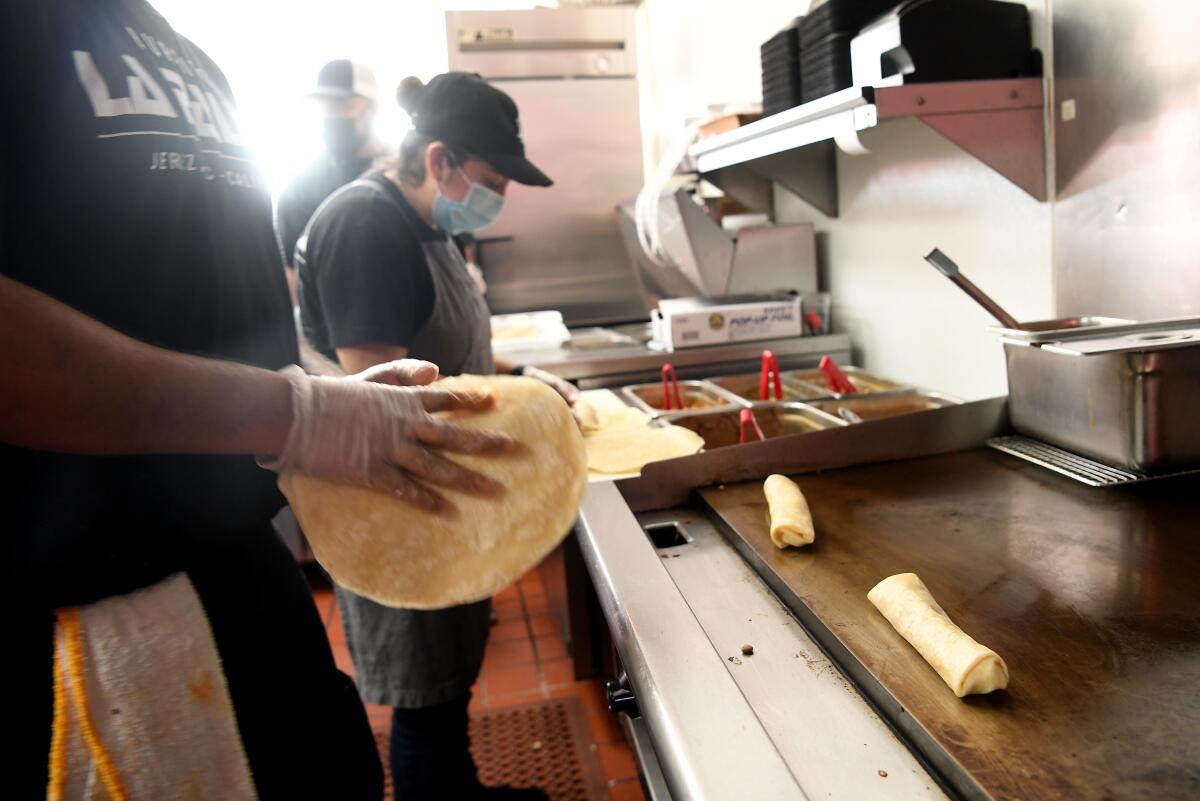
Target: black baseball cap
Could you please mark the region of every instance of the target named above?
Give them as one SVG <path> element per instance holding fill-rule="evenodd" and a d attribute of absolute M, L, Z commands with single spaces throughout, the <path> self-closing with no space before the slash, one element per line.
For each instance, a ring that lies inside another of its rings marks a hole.
<path fill-rule="evenodd" d="M 418 91 L 410 113 L 415 128 L 419 133 L 464 149 L 488 163 L 505 177 L 524 185 L 545 187 L 553 184 L 552 180 L 526 158 L 524 145 L 521 138 L 517 106 L 509 95 L 488 83 L 477 74 L 466 72 L 448 72 L 436 76 Z"/>
<path fill-rule="evenodd" d="M 314 98 L 333 98 L 338 99 L 356 96 L 364 97 L 373 102 L 377 102 L 377 84 L 372 70 L 364 64 L 346 59 L 337 59 L 324 65 L 318 73 L 317 88 L 307 96 Z"/>

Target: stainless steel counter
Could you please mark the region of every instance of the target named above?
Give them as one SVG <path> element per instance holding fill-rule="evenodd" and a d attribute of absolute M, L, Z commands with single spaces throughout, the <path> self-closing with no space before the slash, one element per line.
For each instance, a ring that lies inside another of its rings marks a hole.
<path fill-rule="evenodd" d="M 941 788 L 706 518 L 684 509 L 633 515 L 614 483 L 592 484 L 583 506 L 577 531 L 585 561 L 673 800 L 688 799 L 947 799 Z M 677 524 L 687 543 L 657 550 L 644 532 L 643 525 Z M 753 645 L 753 655 L 742 655 L 741 645 Z"/>
<path fill-rule="evenodd" d="M 850 662 L 835 650 L 832 658 L 778 596 L 719 529 L 694 490 L 730 482 L 759 481 L 773 471 L 788 474 L 923 457 L 975 448 L 1008 426 L 1005 399 L 998 398 L 801 435 L 805 447 L 797 447 L 799 437 L 783 437 L 647 465 L 640 478 L 592 484 L 581 509 L 576 538 L 663 776 L 673 799 L 948 799 L 942 772 L 933 770 L 891 726 L 902 709 L 880 706 L 846 670 Z M 744 656 L 742 645 L 751 645 L 754 653 Z"/>
<path fill-rule="evenodd" d="M 641 715 L 635 727 L 640 744 L 653 752 L 641 759 L 653 799 L 752 799 L 761 800 L 829 798 L 942 801 L 947 798 L 925 770 L 709 522 L 686 511 L 634 515 L 614 484 L 606 481 L 590 488 L 576 528 L 580 549 Z M 845 365 L 851 361 L 849 336 L 835 335 L 735 343 L 663 353 L 646 348 L 646 326 L 637 325 L 603 331 L 578 332 L 575 341 L 562 347 L 503 352 L 506 358 L 547 369 L 588 389 L 654 381 L 668 361 L 683 379 L 759 371 L 763 349 L 772 349 L 783 369 L 813 367 L 827 354 Z M 648 538 L 642 527 L 669 519 L 683 527 L 688 543 L 659 551 Z M 741 656 L 742 643 L 754 644 L 753 656 Z M 623 344 L 604 342 L 610 333 Z"/>
<path fill-rule="evenodd" d="M 1195 694 L 1197 605 L 1194 587 L 1200 553 L 1191 534 L 1197 483 L 1184 477 L 1123 490 L 1096 490 L 982 446 L 1009 429 L 1005 398 L 996 398 L 652 463 L 636 478 L 591 486 L 576 535 L 662 775 L 673 798 L 1195 799 L 1200 716 Z M 912 570 L 931 582 L 950 617 L 1003 653 L 1014 674 L 1013 687 L 996 694 L 961 701 L 868 603 L 866 590 L 897 569 Z M 814 550 L 781 552 L 771 543 L 761 479 L 772 473 L 800 474 L 821 534 Z"/>
<path fill-rule="evenodd" d="M 656 380 L 663 364 L 671 362 L 681 378 L 700 378 L 723 374 L 758 371 L 762 352 L 768 348 L 775 352 L 782 368 L 791 369 L 817 365 L 822 356 L 828 355 L 843 364 L 850 363 L 850 337 L 840 334 L 745 342 L 685 349 L 667 353 L 651 350 L 644 343 L 644 326 L 631 326 L 617 331 L 631 337 L 628 345 L 587 349 L 570 346 L 503 352 L 503 356 L 522 364 L 534 365 L 551 371 L 564 378 L 577 381 L 582 389 L 588 389 Z"/>

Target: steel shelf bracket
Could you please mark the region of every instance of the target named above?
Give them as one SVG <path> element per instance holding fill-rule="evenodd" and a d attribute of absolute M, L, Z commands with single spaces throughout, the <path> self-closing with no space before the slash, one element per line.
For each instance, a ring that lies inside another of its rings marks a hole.
<path fill-rule="evenodd" d="M 854 156 L 865 152 L 857 133 L 897 117 L 916 117 L 1039 201 L 1048 199 L 1043 88 L 1041 77 L 847 89 L 700 142 L 689 150 L 703 176 L 752 209 L 771 213 L 770 192 L 758 178 L 776 182 L 831 218 L 838 216 L 836 148 Z"/>
<path fill-rule="evenodd" d="M 1043 114 L 1040 109 L 937 115 L 918 115 L 921 121 L 991 168 L 1039 201 L 1046 201 L 1048 196 L 1044 152 Z"/>
<path fill-rule="evenodd" d="M 832 140 L 825 140 L 806 147 L 761 158 L 750 164 L 750 169 L 767 180 L 772 180 L 829 217 L 836 218 L 839 210 L 836 156 L 837 148 Z"/>
<path fill-rule="evenodd" d="M 913 116 L 917 118 L 1038 200 L 1043 202 L 1048 198 L 1045 148 L 1043 91 L 1041 78 L 900 86 L 877 89 L 873 109 L 878 122 L 897 117 Z"/>
<path fill-rule="evenodd" d="M 764 213 L 774 219 L 774 204 L 771 178 L 763 176 L 746 164 L 736 164 L 704 174 L 704 178 L 753 212 Z"/>
<path fill-rule="evenodd" d="M 836 148 L 833 140 L 825 140 L 810 145 L 758 158 L 752 161 L 731 165 L 703 175 L 707 180 L 750 209 L 774 217 L 774 201 L 771 184 L 777 183 L 830 218 L 838 216 L 838 188 L 836 166 Z"/>

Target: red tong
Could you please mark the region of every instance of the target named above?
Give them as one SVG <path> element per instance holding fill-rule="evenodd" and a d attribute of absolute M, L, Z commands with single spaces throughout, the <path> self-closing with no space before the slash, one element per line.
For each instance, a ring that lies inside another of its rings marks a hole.
<path fill-rule="evenodd" d="M 663 404 L 664 410 L 678 409 L 683 411 L 684 405 L 679 384 L 673 365 L 667 363 L 662 366 Z"/>
<path fill-rule="evenodd" d="M 783 399 L 780 372 L 777 358 L 771 350 L 763 350 L 762 359 L 759 399 L 765 401 L 770 399 L 769 390 L 770 382 L 773 375 L 774 398 L 777 402 Z"/>
<path fill-rule="evenodd" d="M 765 437 L 751 409 L 745 408 L 740 411 L 739 418 L 739 443 L 745 443 L 747 440 L 747 429 L 753 432 L 756 441 L 763 441 Z"/>
<path fill-rule="evenodd" d="M 828 388 L 834 393 L 843 394 L 855 394 L 859 391 L 849 380 L 841 370 L 833 359 L 828 356 L 823 356 L 818 367 L 825 377 Z"/>

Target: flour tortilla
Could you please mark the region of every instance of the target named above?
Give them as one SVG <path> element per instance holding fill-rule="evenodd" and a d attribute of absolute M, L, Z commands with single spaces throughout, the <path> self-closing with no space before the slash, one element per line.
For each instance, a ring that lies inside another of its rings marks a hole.
<path fill-rule="evenodd" d="M 579 400 L 586 402 L 601 412 L 616 409 L 627 408 L 628 404 L 616 393 L 610 389 L 593 389 L 580 392 Z"/>
<path fill-rule="evenodd" d="M 652 419 L 640 410 L 628 405 L 609 389 L 584 391 L 572 409 L 583 433 L 589 456 L 589 481 L 605 481 L 636 476 L 645 462 L 641 457 L 617 454 L 626 447 L 633 448 L 631 431 L 646 432 Z M 611 468 L 614 464 L 625 463 L 634 465 L 629 470 L 605 471 L 596 469 L 593 465 L 594 460 Z M 694 448 L 689 444 L 683 446 L 683 452 L 694 453 Z M 592 439 L 600 437 L 594 444 Z"/>
<path fill-rule="evenodd" d="M 443 387 L 461 389 L 488 386 L 501 397 L 496 408 L 485 413 L 454 415 L 454 422 L 464 427 L 506 432 L 522 445 L 517 452 L 492 456 L 445 454 L 450 459 L 503 483 L 508 491 L 500 498 L 483 498 L 441 488 L 437 490 L 458 508 L 458 516 L 444 519 L 371 489 L 339 484 L 296 473 L 282 475 L 279 482 L 317 558 L 340 586 L 388 606 L 432 610 L 489 598 L 538 564 L 570 531 L 586 488 L 586 459 L 582 438 L 569 410 L 557 392 L 536 379 L 507 376 L 463 376 L 438 382 Z"/>
<path fill-rule="evenodd" d="M 513 324 L 492 329 L 492 341 L 504 341 L 526 339 L 537 337 L 541 333 L 541 329 L 537 323 L 529 322 L 530 323 Z"/>
<path fill-rule="evenodd" d="M 1002 658 L 992 650 L 978 643 L 952 622 L 916 574 L 906 573 L 891 576 L 878 583 L 868 594 L 868 598 L 892 625 L 927 661 L 958 697 L 974 694 L 982 694 L 1006 687 L 1009 681 L 1009 671 Z"/>
<path fill-rule="evenodd" d="M 588 469 L 596 473 L 613 474 L 636 473 L 648 463 L 693 454 L 699 451 L 704 445 L 704 439 L 691 430 L 671 425 L 660 427 L 606 430 L 589 436 L 585 439 Z"/>
<path fill-rule="evenodd" d="M 574 406 L 575 416 L 585 437 L 609 431 L 645 428 L 651 421 L 650 417 L 640 410 L 629 406 L 622 406 L 618 408 L 608 408 L 594 405 L 585 399 L 580 399 Z"/>
<path fill-rule="evenodd" d="M 576 420 L 580 429 L 584 436 L 595 432 L 601 430 L 601 419 L 598 411 L 591 403 L 581 398 L 576 401 L 572 409 Z"/>
<path fill-rule="evenodd" d="M 764 481 L 764 493 L 768 503 L 771 540 L 776 547 L 782 549 L 789 545 L 798 547 L 810 544 L 815 540 L 815 532 L 809 506 L 799 487 L 790 479 L 783 475 L 773 474 Z"/>

